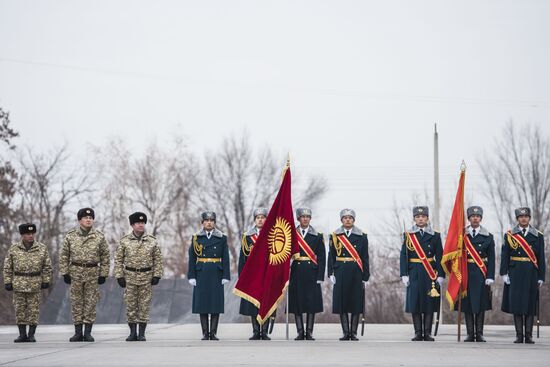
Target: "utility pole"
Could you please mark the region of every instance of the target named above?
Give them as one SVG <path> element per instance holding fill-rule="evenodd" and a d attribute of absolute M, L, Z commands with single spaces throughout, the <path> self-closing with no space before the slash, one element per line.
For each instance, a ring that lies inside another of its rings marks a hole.
<path fill-rule="evenodd" d="M 434 229 L 441 231 L 440 224 L 440 192 L 439 169 L 439 152 L 438 141 L 437 122 L 434 125 L 434 214 L 432 219 Z M 440 301 L 439 312 L 441 316 L 440 324 L 443 325 L 443 312 L 441 299 L 443 299 L 443 292 L 440 288 Z"/>

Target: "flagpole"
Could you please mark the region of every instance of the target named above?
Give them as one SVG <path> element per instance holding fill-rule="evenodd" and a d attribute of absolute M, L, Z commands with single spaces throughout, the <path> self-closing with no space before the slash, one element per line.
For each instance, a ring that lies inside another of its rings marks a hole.
<path fill-rule="evenodd" d="M 286 339 L 288 342 L 289 338 L 289 295 L 290 275 L 290 270 L 291 266 L 289 266 L 289 283 L 286 289 Z M 290 166 L 290 152 L 288 152 L 287 161 L 285 167 L 283 171 L 283 178 L 286 171 Z M 289 263 L 292 264 L 292 258 Z"/>
<path fill-rule="evenodd" d="M 462 295 L 461 297 L 462 291 L 462 284 L 460 284 L 459 289 L 458 304 L 458 308 L 457 327 L 457 342 L 460 342 L 461 340 L 461 317 L 462 311 L 461 313 L 462 305 Z"/>

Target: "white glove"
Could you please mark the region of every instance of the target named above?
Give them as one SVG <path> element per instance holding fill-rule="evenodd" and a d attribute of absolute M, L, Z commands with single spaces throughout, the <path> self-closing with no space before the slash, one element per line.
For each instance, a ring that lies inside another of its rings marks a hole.
<path fill-rule="evenodd" d="M 196 286 L 196 279 L 190 279 L 188 280 L 189 284 L 191 284 L 192 286 Z"/>
<path fill-rule="evenodd" d="M 494 280 L 492 279 L 486 279 L 485 282 L 485 284 L 489 286 L 494 283 Z"/>
<path fill-rule="evenodd" d="M 333 285 L 336 284 L 336 279 L 334 275 L 330 275 L 330 277 L 329 277 L 331 282 L 332 282 Z"/>
<path fill-rule="evenodd" d="M 409 276 L 402 276 L 401 279 L 403 283 L 405 286 L 409 286 Z"/>
<path fill-rule="evenodd" d="M 443 284 L 444 278 L 442 277 L 438 277 L 437 279 L 437 283 L 438 281 L 440 288 Z"/>
<path fill-rule="evenodd" d="M 508 274 L 506 274 L 502 276 L 503 280 L 505 284 L 510 285 L 510 278 Z"/>
<path fill-rule="evenodd" d="M 538 284 L 540 288 L 543 284 L 545 282 L 542 280 L 538 280 Z"/>
<path fill-rule="evenodd" d="M 221 285 L 224 285 L 230 282 L 229 281 L 228 279 L 222 279 L 221 281 Z"/>
<path fill-rule="evenodd" d="M 323 282 L 324 281 L 318 280 L 317 279 L 317 284 L 322 284 Z"/>
<path fill-rule="evenodd" d="M 367 281 L 363 281 L 363 288 L 366 288 L 367 284 Z"/>

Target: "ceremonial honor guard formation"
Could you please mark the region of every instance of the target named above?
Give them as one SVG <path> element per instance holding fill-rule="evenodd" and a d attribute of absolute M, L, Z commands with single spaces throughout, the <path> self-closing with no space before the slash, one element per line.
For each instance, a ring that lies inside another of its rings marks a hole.
<path fill-rule="evenodd" d="M 356 211 L 348 208 L 339 211 L 341 226 L 326 236 L 312 225 L 313 211 L 303 206 L 293 213 L 291 195 L 291 171 L 287 162 L 279 191 L 270 209 L 262 207 L 254 209 L 251 227 L 242 234 L 238 264 L 238 279 L 232 293 L 240 297 L 239 314 L 250 317 L 251 331 L 242 339 L 269 341 L 278 305 L 286 299 L 288 314 L 293 314 L 296 325 L 296 340 L 314 341 L 315 315 L 324 311 L 321 285 L 328 279 L 332 285 L 332 313 L 339 316 L 342 332 L 341 341 L 357 341 L 364 332 L 370 277 L 368 235 L 356 225 Z M 434 341 L 439 323 L 441 302 L 444 297 L 460 321 L 464 317 L 467 334 L 463 342 L 487 342 L 484 332 L 485 315 L 493 309 L 491 287 L 495 281 L 496 253 L 494 236 L 483 226 L 484 210 L 479 206 L 464 207 L 465 168 L 463 166 L 445 244 L 441 234 L 430 225 L 430 209 L 423 205 L 412 207 L 410 228 L 404 230 L 399 262 L 395 261 L 406 293 L 404 311 L 412 315 L 411 341 Z M 504 281 L 501 310 L 512 315 L 515 327 L 515 343 L 534 343 L 533 328 L 539 305 L 539 288 L 544 282 L 546 269 L 543 233 L 530 225 L 531 208 L 521 207 L 514 210 L 515 226 L 503 235 L 499 271 Z M 62 280 L 70 286 L 70 300 L 74 334 L 67 339 L 71 342 L 94 342 L 92 334 L 101 286 L 110 274 L 110 254 L 105 235 L 94 227 L 95 213 L 91 207 L 77 211 L 78 226 L 66 234 L 58 261 Z M 125 341 L 145 341 L 154 288 L 164 276 L 163 255 L 157 239 L 146 232 L 147 215 L 141 211 L 129 215 L 130 232 L 119 240 L 114 255 L 114 276 L 119 286 L 123 288 L 129 334 Z M 192 313 L 199 315 L 203 340 L 217 341 L 220 337 L 218 330 L 220 315 L 224 313 L 224 289 L 231 280 L 229 250 L 226 235 L 218 229 L 216 212 L 204 211 L 200 216 L 202 228 L 189 239 L 187 280 L 193 288 Z M 42 290 L 51 285 L 52 267 L 47 245 L 35 241 L 37 226 L 31 222 L 19 225 L 20 241 L 12 245 L 4 261 L 3 274 L 5 290 L 13 293 L 13 303 L 19 335 L 14 343 L 35 342 Z M 443 287 L 447 277 L 447 290 Z"/>

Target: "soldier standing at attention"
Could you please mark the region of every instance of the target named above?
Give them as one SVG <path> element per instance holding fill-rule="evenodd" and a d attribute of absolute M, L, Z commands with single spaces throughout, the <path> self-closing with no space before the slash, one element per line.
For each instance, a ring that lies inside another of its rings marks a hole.
<path fill-rule="evenodd" d="M 326 256 L 323 234 L 316 231 L 310 224 L 312 213 L 311 209 L 307 208 L 297 208 L 296 215 L 300 224 L 297 230 L 297 237 L 300 248 L 300 256 L 292 262 L 289 286 L 289 312 L 294 314 L 298 335 L 294 340 L 315 340 L 312 335 L 314 326 L 315 317 L 315 313 L 323 312 L 323 304 L 321 286 L 325 276 Z M 306 314 L 306 329 L 304 334 L 303 312 Z"/>
<path fill-rule="evenodd" d="M 95 341 L 91 334 L 93 324 L 96 319 L 96 308 L 99 301 L 99 284 L 104 284 L 109 273 L 109 267 L 110 257 L 109 250 L 104 234 L 92 227 L 96 216 L 92 208 L 83 208 L 78 211 L 77 216 L 80 226 L 68 232 L 65 237 L 59 261 L 59 268 L 65 283 L 70 284 L 70 293 L 72 317 L 75 328 L 75 333 L 69 340 L 73 342 L 83 341 L 90 342 Z"/>
<path fill-rule="evenodd" d="M 43 244 L 35 241 L 36 225 L 31 223 L 19 224 L 19 232 L 21 236 L 21 240 L 11 246 L 4 261 L 3 275 L 6 291 L 13 291 L 13 302 L 15 310 L 16 321 L 19 331 L 19 335 L 14 341 L 15 343 L 36 341 L 34 337 L 39 319 L 39 315 L 41 299 L 41 290 L 49 287 L 52 274 L 51 262 L 47 247 Z M 29 325 L 28 334 L 26 329 Z"/>
<path fill-rule="evenodd" d="M 189 250 L 188 275 L 188 281 L 193 287 L 193 298 L 192 313 L 199 313 L 203 336 L 202 340 L 219 340 L 216 336 L 219 318 L 219 314 L 224 312 L 224 285 L 230 281 L 229 254 L 226 235 L 216 228 L 216 214 L 210 210 L 201 214 L 203 228 L 193 236 Z"/>
<path fill-rule="evenodd" d="M 130 334 L 125 341 L 145 341 L 145 331 L 149 318 L 149 314 L 152 297 L 152 286 L 157 285 L 162 277 L 163 273 L 163 261 L 161 251 L 154 236 L 145 233 L 145 226 L 147 222 L 147 215 L 141 212 L 135 212 L 128 217 L 133 232 L 121 238 L 115 253 L 115 276 L 119 285 L 125 289 L 124 296 L 126 307 L 127 320 L 130 330 Z M 136 330 L 139 323 L 139 336 Z"/>
<path fill-rule="evenodd" d="M 504 280 L 504 289 L 502 303 L 502 311 L 514 315 L 514 321 L 516 332 L 516 339 L 513 343 L 522 343 L 533 344 L 532 332 L 539 288 L 544 283 L 546 267 L 544 248 L 544 238 L 542 233 L 530 225 L 531 211 L 529 207 L 522 207 L 515 210 L 517 225 L 511 230 L 504 234 L 504 243 L 502 247 L 500 272 Z"/>
<path fill-rule="evenodd" d="M 427 206 L 415 206 L 413 212 L 414 224 L 410 230 L 404 233 L 404 240 L 401 251 L 400 262 L 400 273 L 403 283 L 407 286 L 405 312 L 412 314 L 415 336 L 411 341 L 435 341 L 431 335 L 433 315 L 439 308 L 440 302 L 440 291 L 444 273 L 440 263 L 443 251 L 440 233 L 433 230 L 428 223 L 429 215 L 429 210 Z"/>
<path fill-rule="evenodd" d="M 358 341 L 357 332 L 360 314 L 364 311 L 364 294 L 366 283 L 370 278 L 368 247 L 368 236 L 354 225 L 356 215 L 353 209 L 343 209 L 340 213 L 342 226 L 332 233 L 329 242 L 328 274 L 333 286 L 333 313 L 339 314 L 343 332 L 342 341 L 347 340 Z M 351 314 L 351 325 L 348 315 Z"/>

